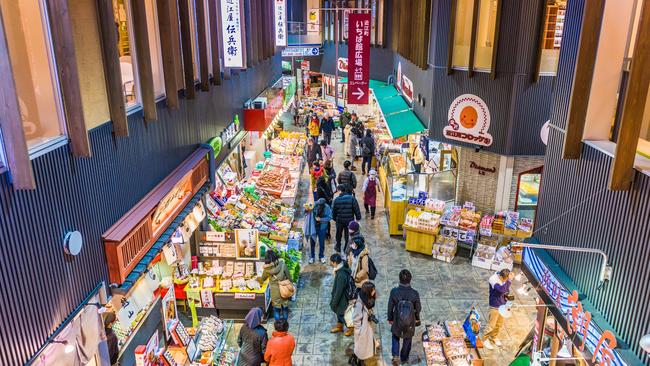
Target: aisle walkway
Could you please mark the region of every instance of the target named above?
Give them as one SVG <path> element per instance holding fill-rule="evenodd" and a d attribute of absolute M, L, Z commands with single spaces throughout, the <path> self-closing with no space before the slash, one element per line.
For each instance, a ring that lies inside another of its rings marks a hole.
<path fill-rule="evenodd" d="M 380 321 L 376 329 L 376 338 L 380 340 L 380 354 L 375 361 L 379 365 L 391 365 L 391 334 L 386 319 L 386 310 L 390 289 L 397 284 L 399 270 L 406 268 L 413 273 L 412 287 L 419 291 L 422 301 L 422 325 L 448 320 L 463 320 L 472 305 L 477 305 L 483 318 L 483 327 L 487 324 L 488 278 L 492 272 L 472 267 L 466 258 L 457 258 L 450 264 L 435 260 L 430 257 L 405 251 L 403 238 L 390 237 L 382 199 L 378 198 L 378 213 L 374 221 L 365 217 L 361 222 L 362 232 L 369 246 L 371 256 L 379 272 L 375 283 L 378 291 L 377 310 Z M 307 263 L 309 248 L 304 249 L 304 263 L 299 285 L 298 300 L 290 306 L 290 331 L 296 336 L 297 346 L 294 358 L 294 365 L 346 365 L 354 338 L 328 332 L 335 322 L 334 316 L 329 307 L 329 302 L 333 275 L 330 266 Z M 507 365 L 532 326 L 534 315 L 529 308 L 517 310 L 512 318 L 506 323 L 501 335 L 503 346 L 493 351 L 483 351 L 483 357 L 487 359 L 485 365 Z M 425 365 L 420 337 L 423 330 L 422 326 L 416 330 L 409 365 Z M 332 144 L 337 153 L 335 159 L 335 170 L 340 172 L 344 159 L 342 145 L 339 140 L 333 138 Z M 300 187 L 303 200 L 310 197 L 309 180 L 304 179 Z M 357 197 L 362 197 L 361 188 L 364 179 L 359 170 L 357 176 L 358 182 Z M 326 243 L 326 253 L 327 259 L 333 253 L 334 241 Z M 532 296 L 526 295 L 522 302 L 532 303 Z"/>

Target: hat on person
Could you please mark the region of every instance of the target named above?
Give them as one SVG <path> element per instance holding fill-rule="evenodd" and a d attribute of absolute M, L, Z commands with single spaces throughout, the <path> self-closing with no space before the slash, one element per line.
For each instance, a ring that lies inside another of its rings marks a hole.
<path fill-rule="evenodd" d="M 355 232 L 359 231 L 360 227 L 359 223 L 355 221 L 351 221 L 348 226 L 348 229 L 351 231 Z"/>
<path fill-rule="evenodd" d="M 369 175 L 374 176 L 378 175 L 377 174 L 376 170 L 375 169 L 371 169 L 369 172 Z"/>

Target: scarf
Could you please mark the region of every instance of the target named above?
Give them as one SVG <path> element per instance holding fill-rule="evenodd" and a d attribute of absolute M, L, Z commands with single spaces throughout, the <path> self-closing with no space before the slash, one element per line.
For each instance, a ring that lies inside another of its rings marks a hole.
<path fill-rule="evenodd" d="M 258 307 L 254 308 L 252 308 L 248 313 L 245 318 L 245 323 L 250 329 L 254 329 L 261 324 L 262 312 L 262 310 Z"/>
<path fill-rule="evenodd" d="M 357 242 L 357 247 L 356 249 L 352 249 L 352 253 L 353 253 L 355 257 L 358 257 L 363 250 L 364 248 L 365 250 L 365 244 L 361 242 Z"/>

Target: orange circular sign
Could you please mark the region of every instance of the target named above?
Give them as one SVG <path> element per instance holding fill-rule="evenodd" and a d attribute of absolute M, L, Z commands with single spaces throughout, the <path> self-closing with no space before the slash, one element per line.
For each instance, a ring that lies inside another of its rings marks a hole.
<path fill-rule="evenodd" d="M 478 119 L 478 113 L 473 106 L 466 106 L 461 110 L 460 117 L 460 122 L 462 126 L 468 129 L 472 129 L 476 126 Z"/>

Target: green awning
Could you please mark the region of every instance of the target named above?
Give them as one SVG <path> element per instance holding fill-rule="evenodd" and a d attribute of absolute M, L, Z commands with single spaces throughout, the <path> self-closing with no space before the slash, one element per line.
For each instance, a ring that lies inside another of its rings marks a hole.
<path fill-rule="evenodd" d="M 383 99 L 388 98 L 399 95 L 398 91 L 396 90 L 394 86 L 384 86 L 382 87 L 372 88 L 374 93 L 377 100 L 380 101 Z"/>
<path fill-rule="evenodd" d="M 419 119 L 412 111 L 408 110 L 403 112 L 385 115 L 387 125 L 393 138 L 394 139 L 427 130 L 427 128 L 423 125 Z"/>
<path fill-rule="evenodd" d="M 385 82 L 380 81 L 371 79 L 369 82 L 369 87 L 372 88 L 376 88 L 383 87 L 387 85 Z"/>
<path fill-rule="evenodd" d="M 391 114 L 410 110 L 410 106 L 406 102 L 400 95 L 396 95 L 391 97 L 385 98 L 378 101 L 381 110 L 385 117 Z"/>

